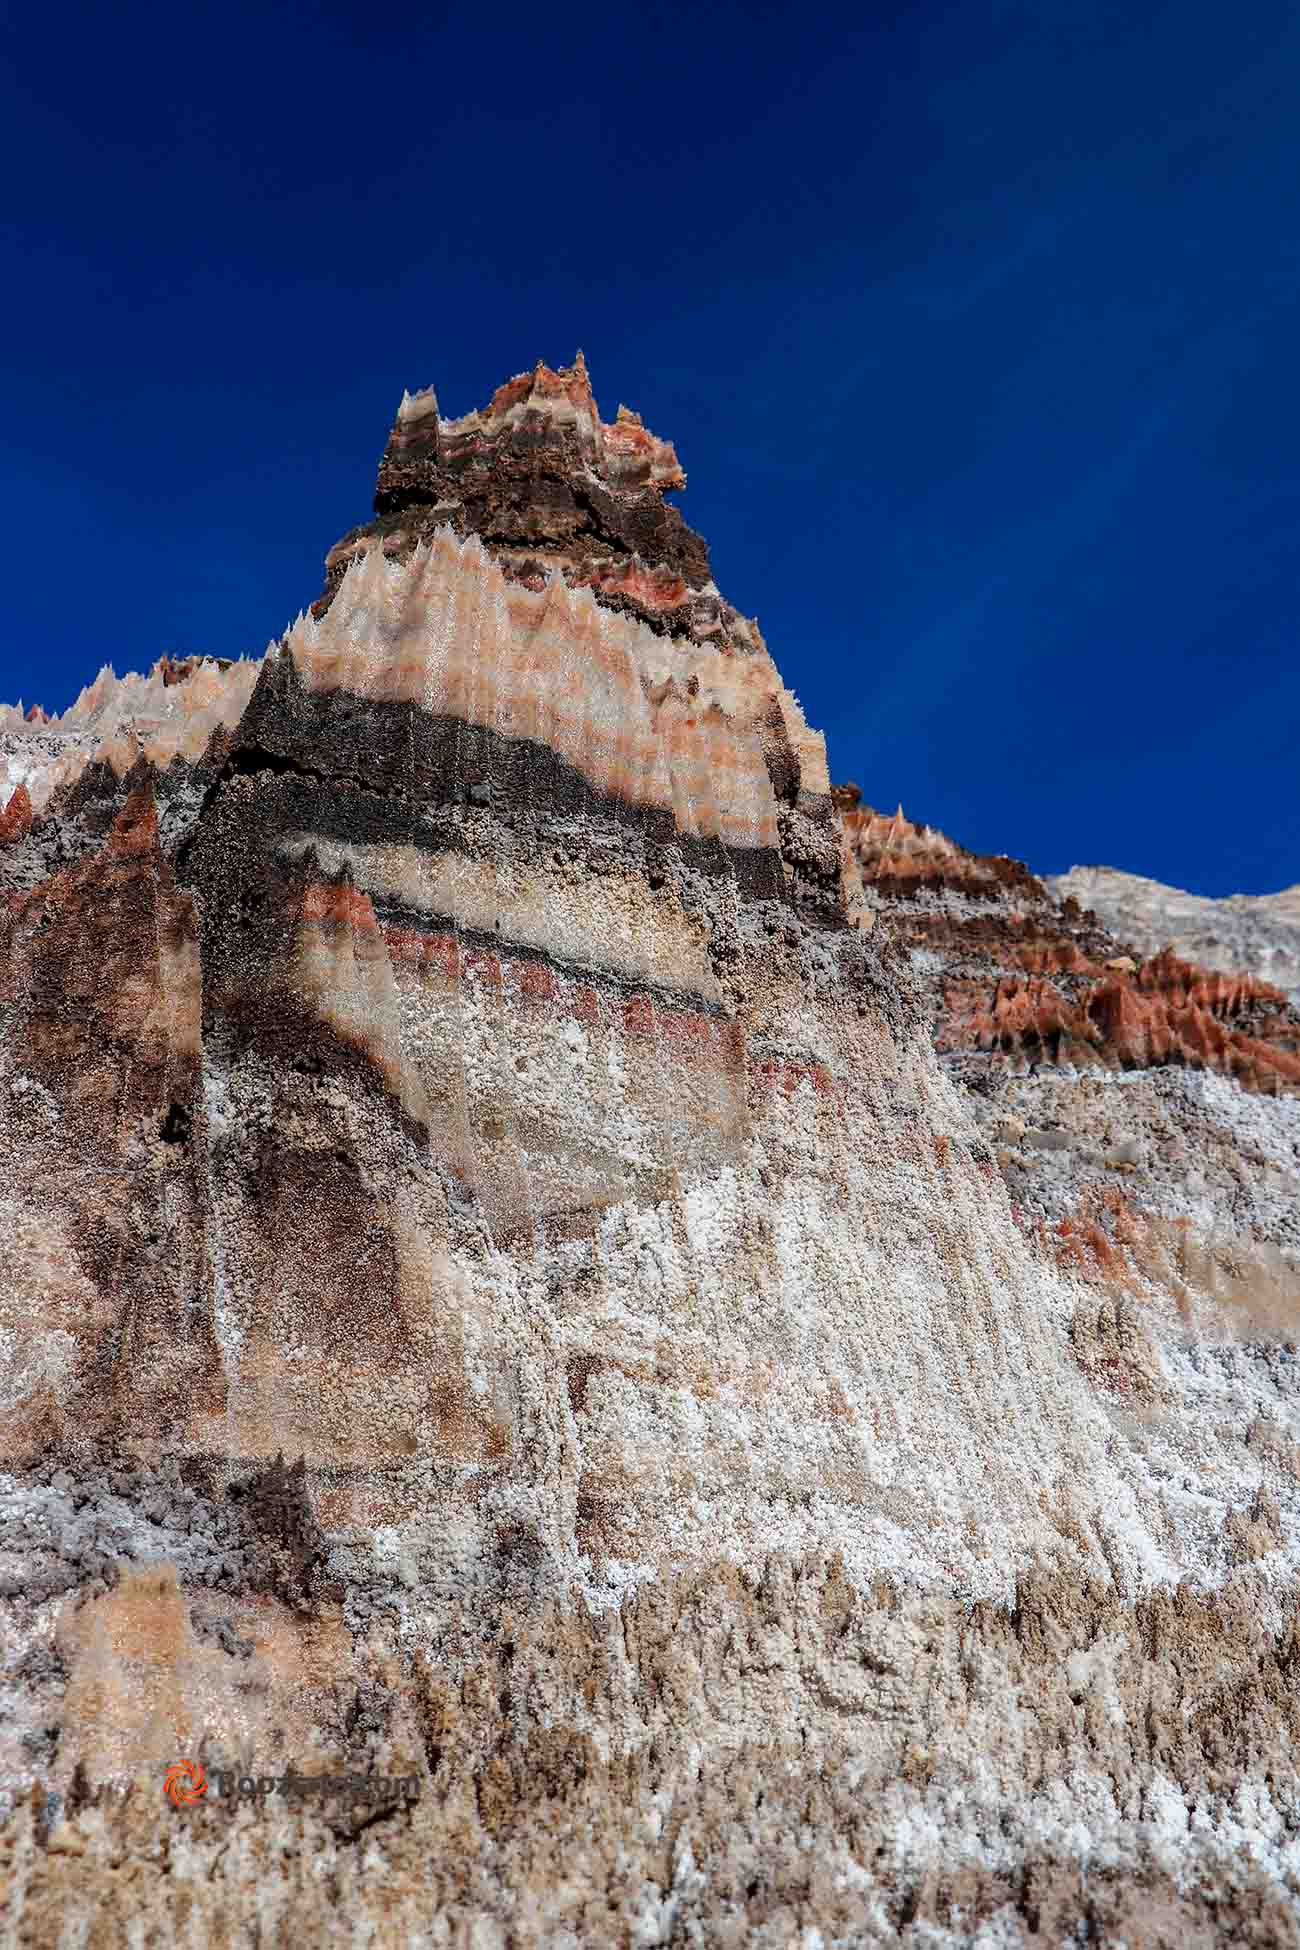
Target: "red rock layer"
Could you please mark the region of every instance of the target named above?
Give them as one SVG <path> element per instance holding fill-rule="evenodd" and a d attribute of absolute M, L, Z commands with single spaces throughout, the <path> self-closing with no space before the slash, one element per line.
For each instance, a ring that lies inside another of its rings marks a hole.
<path fill-rule="evenodd" d="M 968 895 L 1001 898 L 1011 889 L 1024 901 L 1046 904 L 1050 900 L 1044 887 L 1023 863 L 1004 856 L 978 856 L 957 845 L 937 829 L 907 820 L 900 805 L 894 815 L 883 814 L 861 804 L 860 788 L 851 785 L 833 787 L 833 799 L 838 808 L 864 885 L 878 886 L 887 899 L 909 899 L 923 894 L 950 891 Z"/>
<path fill-rule="evenodd" d="M 313 609 L 323 615 L 354 557 L 379 544 L 389 556 L 404 557 L 442 526 L 480 535 L 512 578 L 537 591 L 556 568 L 573 587 L 589 587 L 604 606 L 632 613 L 660 633 L 743 652 L 762 648 L 761 634 L 722 600 L 710 577 L 708 547 L 663 496 L 687 484 L 673 447 L 647 430 L 638 415 L 621 406 L 612 424 L 601 421 L 581 352 L 571 369 L 539 365 L 499 388 L 486 408 L 452 421 L 441 420 L 433 389 L 404 397 L 379 469 L 374 520 L 342 537 L 326 558 L 326 588 Z"/>
<path fill-rule="evenodd" d="M 31 830 L 33 816 L 32 804 L 26 785 L 18 784 L 0 815 L 0 844 L 24 839 Z"/>
<path fill-rule="evenodd" d="M 1170 950 L 1141 962 L 1072 899 L 1057 901 L 1025 865 L 1004 856 L 974 855 L 931 827 L 863 806 L 856 786 L 832 789 L 861 882 L 910 946 L 921 951 L 922 979 L 929 983 L 937 1048 L 942 1052 L 973 1050 L 1040 1063 L 1132 1069 L 1176 1065 L 1216 1070 L 1255 1092 L 1292 1094 L 1300 1089 L 1300 1017 L 1282 991 L 1245 975 L 1223 975 L 1178 959 Z"/>
<path fill-rule="evenodd" d="M 202 1106 L 198 917 L 193 897 L 179 889 L 162 851 L 152 793 L 133 792 L 107 836 L 93 852 L 0 907 L 0 1008 L 19 1110 L 5 1191 L 46 1218 L 52 1295 L 43 1311 L 28 1295 L 30 1333 L 52 1335 L 68 1356 L 51 1366 L 51 1385 L 35 1389 L 5 1423 L 0 1453 L 10 1454 L 83 1429 L 92 1413 L 99 1427 L 160 1428 L 207 1396 L 218 1364 L 210 1317 L 204 1186 L 189 1140 Z"/>
<path fill-rule="evenodd" d="M 1181 1063 L 1228 1073 L 1250 1089 L 1276 1094 L 1300 1091 L 1300 1020 L 1281 991 L 1249 977 L 1236 977 L 1200 969 L 1165 951 L 1143 964 L 1132 977 L 1119 970 L 1090 991 L 1084 1006 L 1101 1033 L 1103 1045 L 1123 1067 L 1148 1067 L 1166 1063 Z"/>
<path fill-rule="evenodd" d="M 968 1048 L 1021 1052 L 1037 1061 L 1142 1069 L 1171 1063 L 1220 1071 L 1252 1090 L 1273 1094 L 1300 1091 L 1300 1060 L 1295 1023 L 1286 1019 L 1286 997 L 1266 985 L 1224 978 L 1221 992 L 1213 975 L 1176 961 L 1167 951 L 1129 976 L 1118 972 L 1084 989 L 1076 1001 L 1046 978 L 999 978 L 991 993 L 976 982 L 951 984 L 937 1039 L 940 1050 Z M 1261 1033 L 1233 1026 L 1249 1010 Z"/>

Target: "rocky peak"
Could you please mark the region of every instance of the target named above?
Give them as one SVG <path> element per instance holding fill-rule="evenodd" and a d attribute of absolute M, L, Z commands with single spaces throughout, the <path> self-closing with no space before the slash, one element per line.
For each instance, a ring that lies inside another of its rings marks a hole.
<path fill-rule="evenodd" d="M 539 591 L 550 573 L 559 572 L 570 587 L 587 587 L 603 606 L 633 614 L 659 633 L 750 655 L 763 648 L 759 631 L 722 599 L 711 577 L 707 544 L 663 497 L 687 482 L 673 445 L 648 431 L 639 415 L 623 405 L 609 424 L 601 418 L 581 351 L 572 367 L 553 369 L 541 362 L 498 387 L 487 406 L 456 419 L 442 419 L 434 389 L 404 394 L 380 464 L 372 521 L 345 534 L 326 557 L 326 587 L 313 609 L 319 617 L 329 608 L 350 562 L 378 544 L 390 559 L 406 560 L 444 525 L 460 536 L 477 533 L 511 579 Z"/>
<path fill-rule="evenodd" d="M 792 1943 L 1154 1941 L 1293 1942 L 1279 1840 L 1293 1811 L 1300 1432 L 1293 1353 L 1300 1258 L 1300 1106 L 1285 1092 L 1295 1024 L 1265 985 L 1140 956 L 1023 867 L 829 787 L 824 750 L 760 641 L 709 584 L 704 546 L 665 502 L 677 456 L 627 412 L 603 424 L 581 363 L 522 375 L 461 422 L 407 394 L 379 476 L 384 511 L 334 556 L 327 596 L 257 663 L 170 662 L 141 678 L 102 673 L 54 724 L 0 708 L 0 1461 L 0 1843 L 16 1942 L 81 1928 L 170 1942 L 248 1914 L 266 1940 Z M 280 1786 L 231 1827 L 215 1804 L 287 1753 L 364 1798 L 293 1806 Z M 209 1802 L 178 1815 L 159 1787 L 183 1755 L 207 1767 Z"/>

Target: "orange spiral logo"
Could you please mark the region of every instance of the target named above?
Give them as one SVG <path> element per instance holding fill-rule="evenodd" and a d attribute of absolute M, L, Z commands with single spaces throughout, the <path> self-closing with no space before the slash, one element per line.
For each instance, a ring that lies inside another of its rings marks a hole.
<path fill-rule="evenodd" d="M 170 1766 L 165 1777 L 164 1790 L 177 1807 L 198 1802 L 206 1793 L 207 1781 L 203 1767 L 187 1761 L 183 1761 Z"/>

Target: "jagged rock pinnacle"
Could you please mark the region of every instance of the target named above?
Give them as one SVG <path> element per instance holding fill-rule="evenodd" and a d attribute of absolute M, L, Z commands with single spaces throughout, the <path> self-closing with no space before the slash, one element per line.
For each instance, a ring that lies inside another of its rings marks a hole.
<path fill-rule="evenodd" d="M 673 446 L 648 432 L 639 416 L 621 405 L 612 424 L 600 420 L 582 351 L 570 368 L 551 369 L 543 361 L 499 387 L 486 408 L 452 421 L 440 419 L 434 390 L 404 397 L 380 465 L 373 521 L 347 533 L 326 558 L 326 588 L 314 607 L 317 615 L 328 609 L 347 566 L 360 553 L 379 545 L 390 558 L 404 559 L 441 526 L 478 535 L 512 579 L 537 588 L 549 572 L 560 571 L 570 587 L 588 587 L 601 605 L 633 614 L 657 632 L 746 654 L 763 646 L 755 623 L 746 621 L 719 595 L 711 580 L 707 546 L 663 496 L 687 483 Z"/>

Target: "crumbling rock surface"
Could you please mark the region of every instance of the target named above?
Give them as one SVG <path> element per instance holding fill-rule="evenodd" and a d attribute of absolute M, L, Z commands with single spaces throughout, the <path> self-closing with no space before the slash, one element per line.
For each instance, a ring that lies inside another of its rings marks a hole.
<path fill-rule="evenodd" d="M 86 1769 L 59 1808 L 23 1801 L 0 1843 L 11 1911 L 30 1942 L 56 1941 L 69 1915 L 95 1914 L 103 1941 L 179 1941 L 195 1923 L 219 1939 L 345 1941 L 349 1932 L 386 1944 L 620 1942 L 782 1946 L 815 1940 L 856 1945 L 1073 1942 L 1285 1946 L 1299 1941 L 1287 1878 L 1297 1811 L 1294 1778 L 1276 1764 L 1298 1735 L 1295 1629 L 1264 1630 L 1240 1592 L 1207 1597 L 1182 1586 L 1126 1606 L 1106 1586 L 1044 1576 L 1025 1579 L 1006 1608 L 855 1588 L 836 1559 L 796 1564 L 770 1556 L 642 1585 L 615 1610 L 592 1615 L 544 1604 L 496 1616 L 481 1644 L 410 1650 L 399 1687 L 391 1659 L 346 1644 L 323 1616 L 310 1643 L 310 1687 L 268 1620 L 252 1661 L 195 1632 L 172 1581 L 138 1575 L 73 1618 L 68 1654 L 126 1627 L 171 1651 L 152 1676 L 161 1691 L 174 1673 L 262 1670 L 270 1708 L 300 1742 L 304 1710 L 332 1737 L 335 1766 L 386 1780 L 419 1771 L 418 1801 L 290 1806 L 276 1785 L 285 1756 L 266 1761 L 266 1791 L 160 1813 L 155 1785 L 144 1780 L 123 1799 Z M 89 1702 L 73 1678 L 50 1677 L 43 1687 L 80 1752 L 76 1712 Z M 209 1743 L 209 1777 L 242 1764 L 228 1743 Z M 165 1846 L 167 1873 L 122 1872 Z M 1080 1851 L 1079 1808 L 1087 1808 L 1087 1856 Z"/>
<path fill-rule="evenodd" d="M 823 751 L 760 641 L 710 591 L 703 547 L 661 498 L 682 480 L 674 452 L 629 417 L 600 423 L 582 365 L 509 382 L 485 413 L 443 423 L 430 394 L 406 399 L 380 475 L 380 519 L 333 560 L 327 597 L 259 662 L 101 678 L 63 720 L 0 722 L 11 794 L 26 791 L 0 854 L 0 1677 L 0 1928 L 10 1942 L 367 1941 L 377 1944 L 1295 1942 L 1300 1882 L 1295 1615 L 1300 1547 L 1300 1380 L 1295 1343 L 1300 1100 L 1284 1088 L 1288 1014 L 1265 983 L 1147 965 L 1027 873 L 831 794 Z M 275 1784 L 288 1768 L 370 1781 L 295 1806 Z M 173 1807 L 162 1783 L 181 1760 L 209 1771 L 198 1801 Z M 1040 985 L 1012 1029 L 995 1007 L 1001 982 Z M 598 565 L 640 563 L 635 601 Z M 1226 1059 L 1250 1040 L 1256 1075 Z"/>

